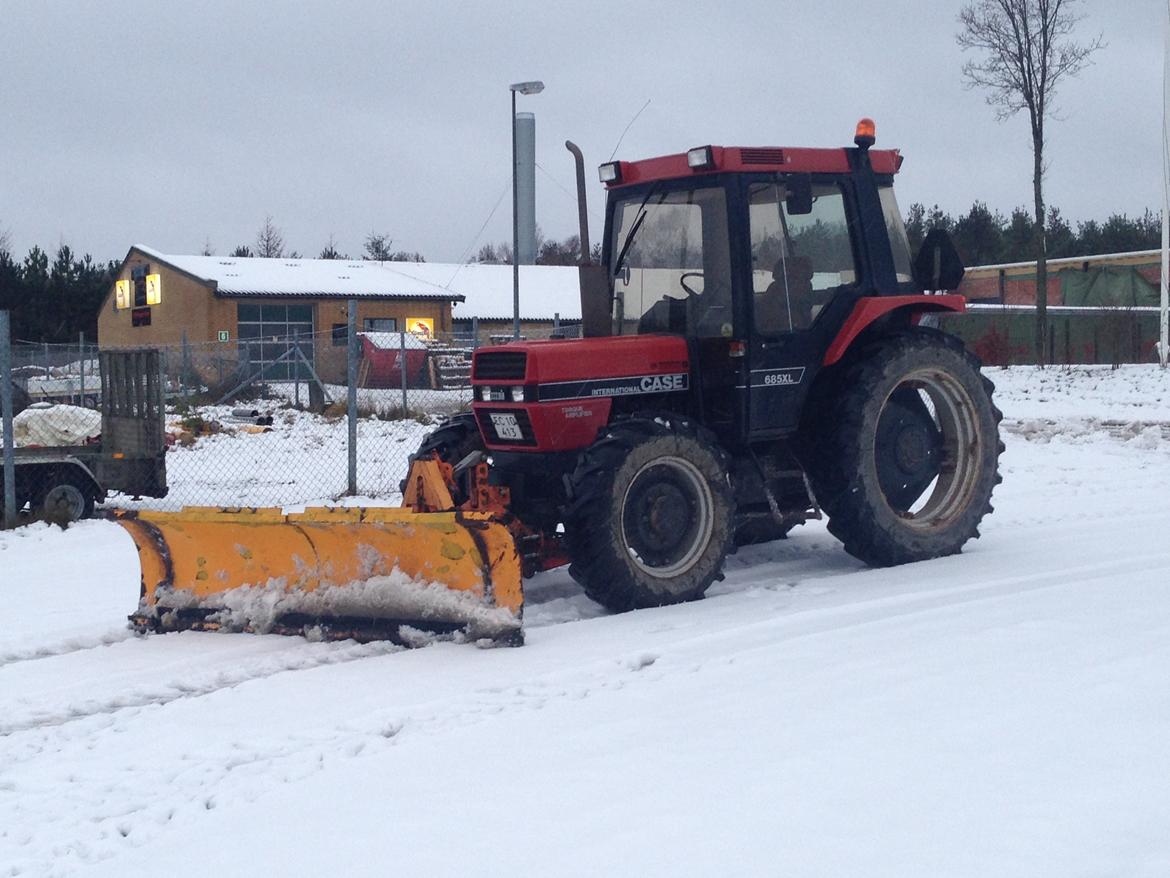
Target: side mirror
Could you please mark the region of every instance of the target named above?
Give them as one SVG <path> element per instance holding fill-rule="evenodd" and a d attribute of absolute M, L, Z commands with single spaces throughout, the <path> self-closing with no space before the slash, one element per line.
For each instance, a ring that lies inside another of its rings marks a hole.
<path fill-rule="evenodd" d="M 785 177 L 785 187 L 787 192 L 785 206 L 788 215 L 806 215 L 812 212 L 813 201 L 811 175 L 807 174 L 796 174 Z"/>
<path fill-rule="evenodd" d="M 925 237 L 913 264 L 913 278 L 918 289 L 932 291 L 944 290 L 953 291 L 959 287 L 965 272 L 961 259 L 948 233 L 941 229 L 932 229 Z"/>

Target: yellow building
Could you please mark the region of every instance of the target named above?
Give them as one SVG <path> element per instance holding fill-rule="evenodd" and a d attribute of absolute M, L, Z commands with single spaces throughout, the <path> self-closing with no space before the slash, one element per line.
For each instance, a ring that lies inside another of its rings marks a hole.
<path fill-rule="evenodd" d="M 465 298 L 412 272 L 411 263 L 382 263 L 368 261 L 208 256 L 167 254 L 136 244 L 127 253 L 98 318 L 98 342 L 102 348 L 148 346 L 178 349 L 206 383 L 223 381 L 244 367 L 253 371 L 287 357 L 292 339 L 325 381 L 340 382 L 344 377 L 348 300 L 357 300 L 358 331 L 391 332 L 429 327 L 438 337 L 451 333 L 452 304 Z M 301 373 L 301 367 L 277 363 L 265 373 L 276 379 Z"/>

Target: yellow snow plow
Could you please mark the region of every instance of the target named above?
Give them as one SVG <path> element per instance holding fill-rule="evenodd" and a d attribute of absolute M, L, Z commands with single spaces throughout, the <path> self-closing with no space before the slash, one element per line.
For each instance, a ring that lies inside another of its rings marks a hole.
<path fill-rule="evenodd" d="M 141 631 L 214 630 L 299 634 L 328 638 L 387 639 L 410 643 L 431 634 L 453 635 L 507 645 L 522 644 L 522 605 L 521 564 L 514 535 L 499 520 L 499 511 L 456 510 L 447 487 L 451 468 L 432 459 L 413 462 L 401 508 L 312 508 L 288 515 L 279 509 L 237 509 L 189 506 L 178 512 L 119 512 L 115 520 L 130 533 L 138 549 L 142 576 L 140 605 L 130 622 Z"/>

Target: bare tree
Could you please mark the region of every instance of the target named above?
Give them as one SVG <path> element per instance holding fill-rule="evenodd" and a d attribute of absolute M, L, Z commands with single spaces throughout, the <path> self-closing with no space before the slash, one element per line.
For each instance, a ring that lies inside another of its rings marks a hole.
<path fill-rule="evenodd" d="M 512 247 L 510 243 L 506 242 L 501 242 L 495 245 L 489 243 L 482 245 L 474 261 L 479 263 L 490 264 L 511 264 L 512 260 Z"/>
<path fill-rule="evenodd" d="M 0 225 L 0 254 L 11 255 L 11 239 L 9 231 L 4 227 Z"/>
<path fill-rule="evenodd" d="M 267 215 L 263 226 L 257 234 L 255 255 L 259 257 L 279 258 L 284 256 L 284 242 L 280 230 L 274 225 L 272 215 Z"/>
<path fill-rule="evenodd" d="M 372 232 L 365 238 L 363 259 L 370 261 L 389 261 L 391 257 L 391 247 L 394 241 L 389 235 Z"/>
<path fill-rule="evenodd" d="M 206 256 L 214 255 L 214 249 L 209 235 L 207 236 L 201 251 L 201 255 Z"/>
<path fill-rule="evenodd" d="M 962 7 L 959 18 L 961 29 L 956 38 L 961 49 L 977 52 L 979 56 L 964 63 L 963 74 L 968 86 L 987 90 L 987 103 L 997 108 L 997 118 L 1002 121 L 1022 110 L 1028 111 L 1033 147 L 1034 240 L 1036 259 L 1036 311 L 1035 346 L 1039 365 L 1046 363 L 1047 315 L 1047 281 L 1045 211 L 1043 195 L 1045 119 L 1053 115 L 1055 88 L 1065 76 L 1074 76 L 1087 64 L 1092 53 L 1104 45 L 1100 36 L 1086 42 L 1076 42 L 1070 37 L 1081 18 L 1074 10 L 1079 0 L 980 0 Z"/>
<path fill-rule="evenodd" d="M 365 239 L 363 260 L 371 261 L 415 262 L 420 263 L 425 262 L 424 257 L 418 251 L 392 250 L 393 239 L 389 235 L 371 232 Z"/>

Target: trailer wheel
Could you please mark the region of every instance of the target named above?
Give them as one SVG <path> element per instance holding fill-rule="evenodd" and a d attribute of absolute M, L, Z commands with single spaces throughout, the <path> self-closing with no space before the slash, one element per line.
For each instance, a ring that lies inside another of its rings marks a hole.
<path fill-rule="evenodd" d="M 873 566 L 890 566 L 958 553 L 967 541 L 978 536 L 979 521 L 991 510 L 990 497 L 999 480 L 998 457 L 1003 448 L 997 429 L 1002 416 L 991 400 L 993 384 L 979 373 L 980 363 L 958 340 L 941 332 L 919 329 L 880 338 L 860 349 L 812 402 L 816 425 L 807 438 L 809 472 L 815 494 L 829 517 L 828 530 L 843 542 L 847 552 Z"/>
<path fill-rule="evenodd" d="M 43 479 L 33 503 L 32 512 L 37 516 L 47 521 L 64 525 L 92 516 L 96 499 L 91 483 L 78 474 L 67 469 L 58 469 Z"/>
<path fill-rule="evenodd" d="M 707 434 L 679 417 L 629 419 L 611 427 L 606 435 L 583 453 L 570 479 L 572 499 L 564 511 L 565 540 L 572 561 L 569 572 L 583 587 L 589 597 L 615 612 L 699 599 L 718 577 L 731 544 L 734 504 L 724 455 Z"/>

